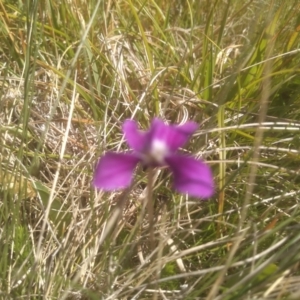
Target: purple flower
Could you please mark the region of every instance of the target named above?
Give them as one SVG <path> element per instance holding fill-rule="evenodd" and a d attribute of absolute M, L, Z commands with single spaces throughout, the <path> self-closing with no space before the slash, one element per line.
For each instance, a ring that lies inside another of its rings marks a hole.
<path fill-rule="evenodd" d="M 96 168 L 93 182 L 95 187 L 108 191 L 128 187 L 131 183 L 135 167 L 140 162 L 146 166 L 157 167 L 168 166 L 172 171 L 174 178 L 174 186 L 177 191 L 188 194 L 192 196 L 203 198 L 211 197 L 214 192 L 212 171 L 204 162 L 193 157 L 181 154 L 176 151 L 185 144 L 198 127 L 196 123 L 192 122 L 188 122 L 182 125 L 167 125 L 161 120 L 155 117 L 152 121 L 149 131 L 139 131 L 136 121 L 130 120 L 126 120 L 123 125 L 123 131 L 127 142 L 133 151 L 124 153 L 107 152 L 99 161 Z"/>

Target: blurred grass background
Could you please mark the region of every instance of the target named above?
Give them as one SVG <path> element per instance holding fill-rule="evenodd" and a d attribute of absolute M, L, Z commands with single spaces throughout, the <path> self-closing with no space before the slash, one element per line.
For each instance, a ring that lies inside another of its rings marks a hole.
<path fill-rule="evenodd" d="M 0 0 L 0 250 L 0 299 L 296 299 L 300 298 L 299 188 L 300 102 L 300 5 L 297 0 L 284 1 L 194 0 L 144 1 L 131 0 L 109 1 L 64 0 L 58 1 L 44 0 Z M 105 193 L 94 190 L 91 184 L 95 162 L 104 151 L 126 149 L 120 128 L 125 118 L 134 118 L 145 130 L 154 116 L 176 124 L 192 119 L 201 124 L 187 150 L 206 160 L 215 174 L 216 194 L 210 201 L 201 201 L 177 194 L 172 190 L 170 174 L 164 170 L 157 174 L 154 190 L 156 248 L 152 251 L 148 246 L 148 218 L 143 218 L 142 209 L 146 185 L 145 173 L 138 171 L 136 175 L 138 183 L 127 197 L 122 217 L 109 237 L 101 239 L 113 208 L 124 198 L 123 192 Z"/>

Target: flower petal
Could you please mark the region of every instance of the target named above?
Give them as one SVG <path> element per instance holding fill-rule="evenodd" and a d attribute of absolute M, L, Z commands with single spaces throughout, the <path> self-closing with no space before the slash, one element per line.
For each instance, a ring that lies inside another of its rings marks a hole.
<path fill-rule="evenodd" d="M 100 159 L 95 170 L 93 183 L 95 187 L 100 188 L 104 190 L 109 191 L 116 189 L 124 188 L 129 186 L 132 180 L 133 172 L 136 166 L 140 159 L 134 155 L 129 153 L 116 153 L 108 152 L 102 157 Z"/>
<path fill-rule="evenodd" d="M 141 131 L 138 128 L 138 126 L 136 122 L 132 120 L 126 120 L 123 124 L 123 132 L 125 136 L 125 138 L 129 146 L 134 150 L 138 152 L 142 152 L 145 148 L 148 140 L 147 132 Z"/>
<path fill-rule="evenodd" d="M 212 196 L 214 192 L 213 176 L 210 167 L 203 162 L 192 157 L 180 155 L 171 155 L 165 159 L 174 175 L 174 185 L 175 189 L 182 193 L 186 193 L 192 196 L 197 197 L 204 198 L 208 198 Z"/>
<path fill-rule="evenodd" d="M 158 140 L 164 142 L 170 151 L 173 152 L 177 150 L 178 148 L 183 146 L 188 140 L 191 134 L 198 128 L 198 124 L 194 122 L 187 122 L 182 125 L 167 125 L 161 120 L 157 118 L 154 118 L 151 125 L 150 131 L 150 135 L 151 141 Z"/>

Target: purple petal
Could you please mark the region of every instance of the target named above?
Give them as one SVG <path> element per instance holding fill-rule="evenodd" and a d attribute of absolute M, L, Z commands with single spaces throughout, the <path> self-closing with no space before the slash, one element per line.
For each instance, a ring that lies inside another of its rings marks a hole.
<path fill-rule="evenodd" d="M 136 166 L 140 159 L 134 155 L 129 153 L 117 153 L 108 152 L 104 156 L 100 158 L 95 171 L 93 183 L 95 187 L 100 188 L 107 191 L 124 188 L 129 186 L 132 180 L 133 173 Z"/>
<path fill-rule="evenodd" d="M 151 137 L 151 141 L 155 140 L 159 140 L 165 143 L 170 151 L 172 152 L 176 151 L 179 147 L 181 147 L 187 142 L 189 138 L 195 131 L 198 127 L 197 123 L 193 122 L 188 122 L 182 125 L 166 125 L 161 119 L 155 118 L 152 122 L 150 132 Z"/>
<path fill-rule="evenodd" d="M 214 189 L 213 178 L 212 173 L 210 167 L 203 162 L 192 157 L 180 155 L 167 156 L 166 160 L 174 176 L 174 185 L 175 189 L 182 193 L 186 193 L 194 197 L 207 198 L 211 197 L 214 193 Z"/>
<path fill-rule="evenodd" d="M 141 131 L 139 130 L 136 122 L 132 120 L 126 120 L 123 124 L 123 132 L 125 136 L 125 138 L 129 146 L 134 150 L 138 152 L 142 152 L 146 145 L 148 138 L 147 132 Z"/>

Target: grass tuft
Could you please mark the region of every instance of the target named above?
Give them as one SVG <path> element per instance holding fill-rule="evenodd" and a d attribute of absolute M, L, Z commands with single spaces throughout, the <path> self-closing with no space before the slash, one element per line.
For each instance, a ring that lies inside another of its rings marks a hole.
<path fill-rule="evenodd" d="M 214 299 L 299 299 L 299 264 L 300 258 L 299 211 L 300 111 L 299 1 L 237 1 L 143 1 L 133 0 L 111 1 L 28 1 L 0 1 L 0 250 L 0 299 Z M 149 219 L 146 203 L 148 193 L 146 173 L 137 169 L 133 189 L 108 193 L 95 190 L 91 184 L 95 164 L 104 151 L 128 149 L 121 135 L 122 122 L 129 117 L 137 120 L 142 128 L 147 128 L 155 115 L 171 123 L 181 123 L 191 119 L 202 125 L 192 139 L 187 151 L 205 159 L 213 170 L 216 188 L 215 196 L 210 201 L 200 201 L 174 192 L 169 173 L 165 170 L 154 170 L 152 195 L 153 219 Z"/>

